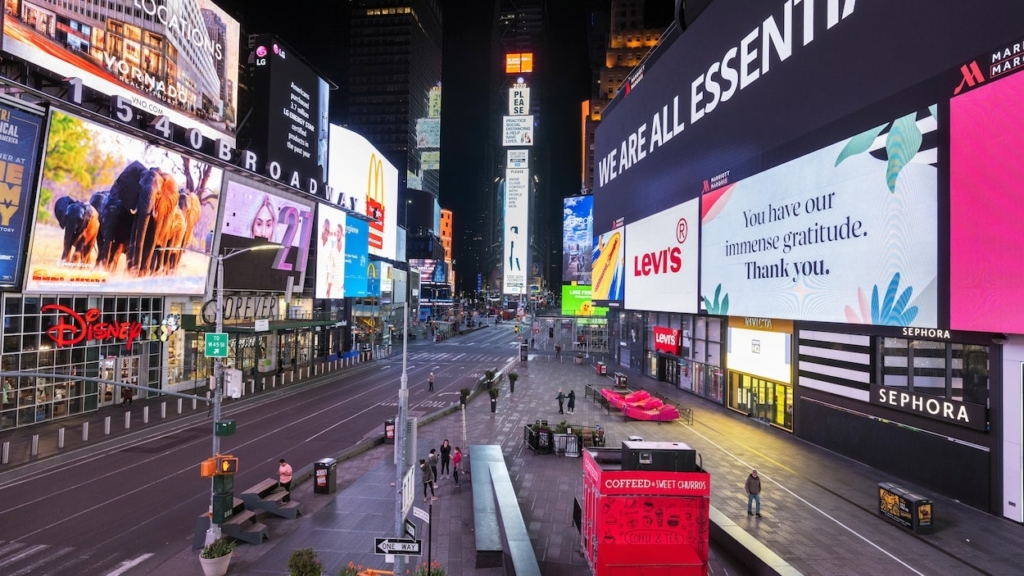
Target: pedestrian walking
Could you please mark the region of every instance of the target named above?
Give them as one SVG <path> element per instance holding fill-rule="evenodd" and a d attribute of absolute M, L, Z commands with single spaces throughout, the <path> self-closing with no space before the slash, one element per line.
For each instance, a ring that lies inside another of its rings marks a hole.
<path fill-rule="evenodd" d="M 133 389 L 125 387 L 122 393 L 122 407 L 129 406 L 133 405 Z"/>
<path fill-rule="evenodd" d="M 426 502 L 430 500 L 430 499 L 437 500 L 434 491 L 434 477 L 431 466 L 429 464 L 426 459 L 420 459 L 420 468 L 422 472 L 422 476 L 424 500 Z M 428 488 L 430 493 L 428 498 Z"/>
<path fill-rule="evenodd" d="M 449 467 L 451 452 L 451 446 L 447 438 L 445 439 L 440 448 L 441 474 L 442 478 L 449 476 L 451 472 Z"/>
<path fill-rule="evenodd" d="M 755 515 L 761 518 L 760 508 L 761 504 L 760 500 L 761 482 L 756 470 L 752 470 L 746 481 L 745 490 L 748 497 L 748 515 Z M 752 512 L 751 504 L 756 502 L 756 508 Z"/>
<path fill-rule="evenodd" d="M 459 487 L 459 473 L 460 467 L 462 460 L 462 453 L 460 447 L 456 447 L 452 458 L 454 483 L 455 487 Z"/>
<path fill-rule="evenodd" d="M 283 458 L 279 460 L 279 466 L 278 473 L 280 486 L 285 489 L 286 493 L 281 502 L 290 502 L 290 491 L 293 475 L 293 469 Z"/>
<path fill-rule="evenodd" d="M 567 407 L 569 415 L 574 413 L 575 403 L 576 396 L 573 390 L 569 390 Z"/>
<path fill-rule="evenodd" d="M 561 388 L 560 388 L 556 397 L 558 404 L 558 409 L 559 407 L 558 414 L 564 414 L 564 401 L 566 397 Z"/>
<path fill-rule="evenodd" d="M 556 344 L 554 348 L 555 352 L 555 358 L 559 360 L 560 360 L 561 346 L 560 344 Z"/>
<path fill-rule="evenodd" d="M 431 448 L 428 455 L 427 460 L 432 470 L 433 484 L 434 488 L 438 487 L 436 481 L 438 477 L 438 472 L 437 468 L 438 462 L 438 455 L 436 449 Z"/>
<path fill-rule="evenodd" d="M 432 370 L 429 374 L 428 379 L 428 391 L 433 391 L 434 389 L 434 384 L 435 376 Z"/>

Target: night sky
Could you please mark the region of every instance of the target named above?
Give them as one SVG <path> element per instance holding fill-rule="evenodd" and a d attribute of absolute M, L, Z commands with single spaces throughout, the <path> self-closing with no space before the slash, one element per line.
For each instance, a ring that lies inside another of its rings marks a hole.
<path fill-rule="evenodd" d="M 495 0 L 443 0 L 442 129 L 440 202 L 442 207 L 452 209 L 456 230 L 473 217 L 473 194 L 477 194 L 492 168 L 484 165 L 483 149 L 478 143 L 485 138 L 487 123 L 500 121 L 489 117 L 488 95 L 495 74 L 502 75 L 504 70 L 491 70 L 491 22 Z M 560 250 L 561 197 L 580 192 L 580 102 L 589 97 L 590 70 L 587 57 L 586 14 L 583 0 L 549 0 L 547 4 L 549 53 L 546 62 L 538 61 L 536 66 L 545 68 L 545 93 L 541 102 L 542 116 L 538 137 L 546 139 L 550 152 L 550 188 L 552 200 L 548 208 L 556 238 L 551 245 Z M 335 84 L 343 84 L 345 66 L 341 54 L 346 41 L 344 16 L 347 0 L 291 0 L 270 10 L 265 4 L 248 0 L 214 0 L 226 11 L 240 20 L 245 33 L 275 33 Z M 456 233 L 453 256 L 458 262 L 462 250 L 461 239 Z M 332 122 L 342 122 L 342 111 L 331 107 Z M 474 273 L 457 264 L 456 270 L 464 274 Z"/>

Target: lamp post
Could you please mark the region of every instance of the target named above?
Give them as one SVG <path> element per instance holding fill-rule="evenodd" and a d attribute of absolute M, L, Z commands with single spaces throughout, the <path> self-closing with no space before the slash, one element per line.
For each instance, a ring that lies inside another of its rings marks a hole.
<path fill-rule="evenodd" d="M 396 536 L 401 537 L 404 532 L 403 487 L 404 475 L 407 467 L 406 456 L 407 439 L 406 435 L 408 411 L 408 393 L 407 356 L 409 304 L 408 296 L 403 305 L 403 315 L 404 319 L 402 369 L 400 380 L 399 403 L 399 415 L 395 430 L 397 442 L 396 485 L 397 489 L 396 502 Z M 401 574 L 404 559 L 402 555 L 395 555 L 395 574 Z"/>

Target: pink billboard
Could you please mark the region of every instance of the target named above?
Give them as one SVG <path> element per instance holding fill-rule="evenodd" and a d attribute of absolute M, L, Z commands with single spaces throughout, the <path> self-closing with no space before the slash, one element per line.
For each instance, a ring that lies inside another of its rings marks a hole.
<path fill-rule="evenodd" d="M 1024 74 L 1013 75 L 992 81 L 952 99 L 950 107 L 950 323 L 951 329 L 990 332 L 1024 333 L 1024 314 L 1020 305 L 1024 300 L 1024 260 L 1021 256 L 1019 242 L 1021 208 L 1024 204 L 1024 165 L 1018 158 L 1024 143 L 1024 111 L 1019 104 L 1024 101 Z"/>

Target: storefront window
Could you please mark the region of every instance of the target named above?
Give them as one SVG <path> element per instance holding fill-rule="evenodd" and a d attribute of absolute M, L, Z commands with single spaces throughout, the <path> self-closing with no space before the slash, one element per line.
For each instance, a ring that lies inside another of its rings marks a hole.
<path fill-rule="evenodd" d="M 987 346 L 938 341 L 912 340 L 897 338 L 878 338 L 881 360 L 881 381 L 885 386 L 910 389 L 918 393 L 978 404 L 987 405 L 989 398 L 989 350 Z"/>

